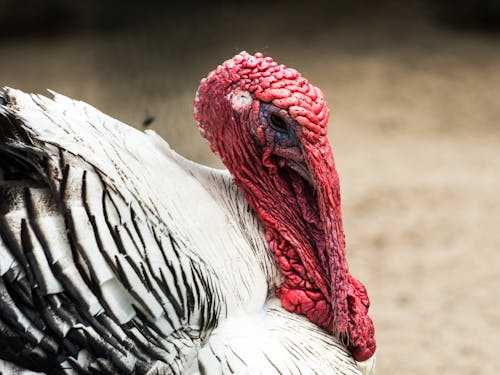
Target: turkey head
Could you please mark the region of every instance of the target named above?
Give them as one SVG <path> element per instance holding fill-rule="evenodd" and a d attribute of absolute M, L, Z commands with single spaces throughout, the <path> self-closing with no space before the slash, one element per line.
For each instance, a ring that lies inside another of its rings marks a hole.
<path fill-rule="evenodd" d="M 332 151 L 327 138 L 328 108 L 321 90 L 312 85 L 295 70 L 279 64 L 259 53 L 252 55 L 242 52 L 219 66 L 201 81 L 195 100 L 195 117 L 202 135 L 206 138 L 212 150 L 219 155 L 265 228 L 266 238 L 284 277 L 284 281 L 275 291 L 286 310 L 307 316 L 309 320 L 345 340 L 355 360 L 363 361 L 368 359 L 375 353 L 374 324 L 368 315 L 369 301 L 366 290 L 362 284 L 350 275 L 345 254 L 345 243 L 341 212 L 339 179 L 335 167 Z"/>

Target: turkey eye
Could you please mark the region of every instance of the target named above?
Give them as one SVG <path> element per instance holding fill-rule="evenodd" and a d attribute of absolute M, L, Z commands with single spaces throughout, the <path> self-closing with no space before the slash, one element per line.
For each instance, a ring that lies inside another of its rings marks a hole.
<path fill-rule="evenodd" d="M 269 122 L 271 127 L 275 130 L 281 132 L 288 132 L 288 128 L 287 124 L 283 118 L 278 115 L 272 113 L 269 117 Z"/>

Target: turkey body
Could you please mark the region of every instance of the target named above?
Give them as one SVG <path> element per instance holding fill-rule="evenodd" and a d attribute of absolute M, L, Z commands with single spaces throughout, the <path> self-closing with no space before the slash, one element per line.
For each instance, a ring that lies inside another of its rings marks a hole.
<path fill-rule="evenodd" d="M 357 374 L 363 371 L 336 338 L 301 316 L 285 311 L 274 295 L 274 287 L 281 282 L 280 272 L 269 249 L 261 226 L 228 172 L 209 168 L 182 158 L 152 131 L 140 132 L 104 114 L 87 104 L 55 94 L 54 99 L 6 88 L 1 95 L 0 118 L 0 372 L 15 374 L 31 371 L 50 374 L 68 373 L 207 374 L 245 373 L 252 374 Z"/>

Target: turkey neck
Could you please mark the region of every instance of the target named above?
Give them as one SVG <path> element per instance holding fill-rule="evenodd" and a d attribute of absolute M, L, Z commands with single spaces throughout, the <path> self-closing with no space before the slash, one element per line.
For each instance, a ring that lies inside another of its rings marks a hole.
<path fill-rule="evenodd" d="M 326 143 L 323 148 L 313 147 L 309 150 L 305 150 L 305 163 L 310 175 L 309 181 L 290 167 L 278 167 L 271 153 L 265 154 L 261 160 L 247 163 L 239 163 L 239 168 L 232 170 L 235 182 L 244 192 L 248 202 L 257 214 L 266 230 L 266 238 L 286 280 L 275 291 L 286 309 L 306 316 L 315 323 L 330 331 L 343 332 L 347 330 L 348 315 L 347 298 L 347 263 L 345 259 L 345 245 L 340 206 L 340 195 L 338 179 L 329 145 Z M 250 180 L 246 170 L 252 170 L 254 177 Z M 263 165 L 262 170 L 258 171 L 254 165 Z M 258 154 L 247 150 L 243 154 Z"/>

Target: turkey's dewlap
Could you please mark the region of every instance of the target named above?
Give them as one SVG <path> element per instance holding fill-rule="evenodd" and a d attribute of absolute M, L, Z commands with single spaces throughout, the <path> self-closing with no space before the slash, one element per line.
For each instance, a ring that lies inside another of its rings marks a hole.
<path fill-rule="evenodd" d="M 303 315 L 323 328 L 348 339 L 348 347 L 355 359 L 361 361 L 370 358 L 376 350 L 373 324 L 368 314 L 369 300 L 364 286 L 350 275 L 345 255 L 345 244 L 341 213 L 339 181 L 330 145 L 326 136 L 329 111 L 321 91 L 312 85 L 295 70 L 279 64 L 259 53 L 252 55 L 242 52 L 218 67 L 201 81 L 195 102 L 195 116 L 202 134 L 208 141 L 213 151 L 219 154 L 266 229 L 266 238 L 286 280 L 275 291 L 286 309 Z M 298 168 L 287 168 L 290 162 L 283 153 L 276 155 L 274 141 L 267 139 L 261 113 L 264 105 L 271 105 L 278 110 L 284 110 L 294 123 L 293 132 L 300 143 L 300 150 L 290 150 L 289 158 L 306 168 L 308 176 L 296 172 Z"/>

